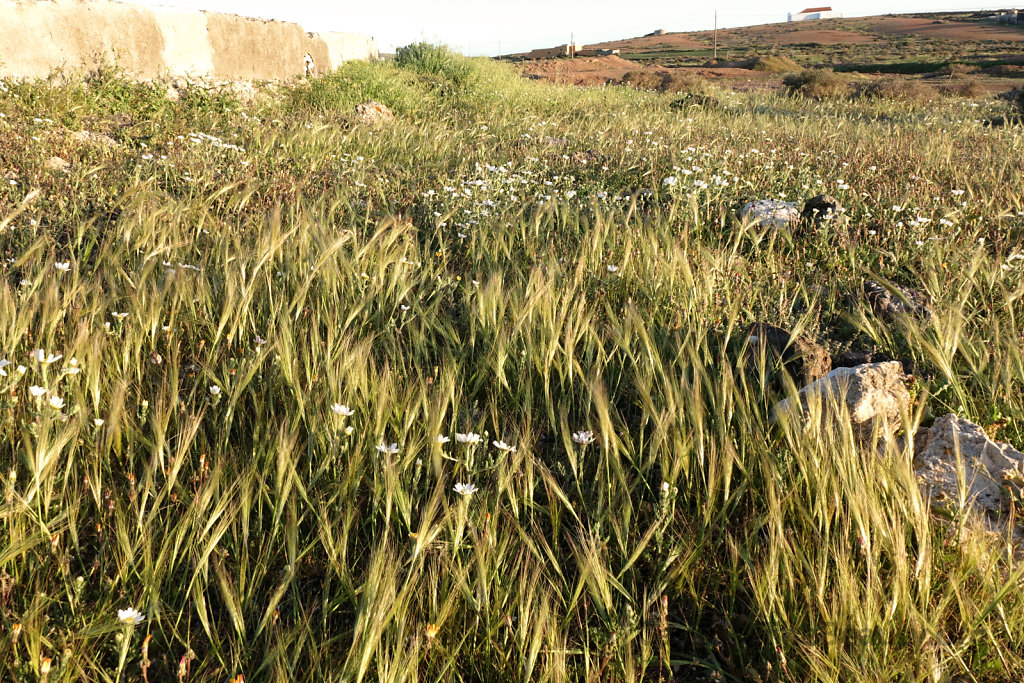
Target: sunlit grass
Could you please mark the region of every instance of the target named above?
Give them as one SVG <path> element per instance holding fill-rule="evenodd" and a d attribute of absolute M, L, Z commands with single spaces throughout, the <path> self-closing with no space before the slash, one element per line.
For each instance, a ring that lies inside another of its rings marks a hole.
<path fill-rule="evenodd" d="M 723 108 L 677 112 L 664 97 L 624 89 L 565 89 L 527 82 L 497 64 L 457 61 L 462 80 L 413 66 L 352 65 L 325 79 L 247 104 L 226 95 L 190 95 L 178 101 L 111 76 L 98 85 L 8 84 L 0 95 L 4 277 L 0 299 L 0 450 L 4 476 L 0 552 L 0 668 L 14 680 L 371 680 L 943 680 L 968 671 L 980 680 L 1012 680 L 1024 674 L 1022 565 L 1007 542 L 932 514 L 916 488 L 907 448 L 892 443 L 881 458 L 858 453 L 849 435 L 768 420 L 778 386 L 746 364 L 743 329 L 755 319 L 805 330 L 838 351 L 854 343 L 915 362 L 917 404 L 907 426 L 953 410 L 1021 446 L 1023 361 L 1022 142 L 1015 130 L 986 129 L 976 120 L 999 105 L 813 102 L 773 95 L 721 94 Z M 823 191 L 841 199 L 847 221 L 795 237 L 739 223 L 734 210 L 749 198 L 804 198 Z M 882 321 L 851 295 L 869 274 L 923 289 L 934 299 L 934 319 Z M 347 112 L 365 94 L 394 107 L 399 117 L 387 128 L 353 127 Z M 106 131 L 120 146 L 83 145 L 66 134 L 80 128 Z M 66 173 L 44 165 L 54 155 L 72 162 Z M 118 619 L 130 607 L 145 617 L 136 625 Z"/>

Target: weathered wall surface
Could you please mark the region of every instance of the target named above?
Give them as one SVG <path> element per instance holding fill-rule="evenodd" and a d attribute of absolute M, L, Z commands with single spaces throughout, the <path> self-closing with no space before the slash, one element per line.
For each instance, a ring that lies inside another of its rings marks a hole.
<path fill-rule="evenodd" d="M 360 34 L 343 32 L 329 32 L 316 35 L 325 42 L 328 52 L 330 62 L 335 68 L 347 60 L 375 59 L 379 57 L 378 47 L 374 38 Z"/>
<path fill-rule="evenodd" d="M 350 33 L 309 34 L 296 24 L 255 19 L 225 14 L 139 6 L 103 0 L 0 0 L 0 75 L 43 77 L 55 69 L 88 69 L 115 62 L 126 71 L 143 79 L 171 75 L 183 75 L 224 79 L 282 79 L 303 74 L 305 54 L 312 55 L 317 73 L 329 72 L 349 59 L 375 59 L 378 55 L 374 38 Z"/>

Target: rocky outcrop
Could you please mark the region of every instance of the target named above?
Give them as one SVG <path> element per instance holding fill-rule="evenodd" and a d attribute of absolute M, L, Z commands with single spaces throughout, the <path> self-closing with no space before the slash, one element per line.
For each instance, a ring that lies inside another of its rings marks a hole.
<path fill-rule="evenodd" d="M 892 283 L 885 285 L 873 280 L 869 280 L 863 284 L 863 295 L 877 316 L 890 322 L 900 315 L 909 315 L 921 318 L 927 318 L 931 313 L 931 307 L 929 297 L 925 294 L 917 290 Z"/>
<path fill-rule="evenodd" d="M 915 439 L 915 471 L 924 493 L 934 501 L 956 504 L 962 502 L 970 507 L 992 515 L 1000 514 L 1014 497 L 1019 501 L 1024 480 L 1024 454 L 1007 444 L 994 441 L 977 425 L 950 413 L 936 420 L 931 429 L 920 429 Z"/>
<path fill-rule="evenodd" d="M 394 120 L 394 115 L 388 107 L 374 100 L 356 105 L 354 112 L 355 116 L 357 122 L 363 125 L 377 125 L 389 123 Z"/>
<path fill-rule="evenodd" d="M 840 424 L 847 415 L 855 438 L 860 443 L 869 442 L 876 434 L 886 439 L 902 430 L 902 417 L 909 409 L 910 399 L 901 365 L 896 361 L 863 365 L 852 368 L 838 368 L 800 390 L 797 396 L 780 402 L 773 409 L 775 420 L 797 412 L 806 416 L 816 414 L 819 409 L 823 426 Z"/>
<path fill-rule="evenodd" d="M 745 203 L 739 213 L 740 219 L 746 222 L 751 222 L 761 227 L 784 228 L 797 224 L 800 220 L 801 215 L 796 202 L 788 202 L 772 199 L 763 199 Z"/>

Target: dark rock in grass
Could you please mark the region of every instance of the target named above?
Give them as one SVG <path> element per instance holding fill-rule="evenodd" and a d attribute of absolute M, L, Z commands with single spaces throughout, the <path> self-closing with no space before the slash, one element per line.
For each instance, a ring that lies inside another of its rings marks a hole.
<path fill-rule="evenodd" d="M 655 197 L 653 190 L 649 188 L 642 188 L 635 191 L 632 191 L 624 195 L 624 199 L 635 201 L 637 209 L 641 211 L 646 211 L 654 207 Z"/>
<path fill-rule="evenodd" d="M 842 205 L 832 196 L 827 194 L 823 194 L 811 198 L 805 201 L 801 216 L 803 220 L 817 224 L 829 220 L 836 218 L 842 211 Z"/>
<path fill-rule="evenodd" d="M 895 360 L 900 363 L 903 371 L 907 376 L 915 374 L 915 365 L 913 360 L 904 358 L 898 359 L 894 359 L 886 354 L 882 353 L 856 350 L 851 349 L 838 354 L 832 358 L 832 368 L 849 367 L 855 367 L 867 364 L 889 362 Z"/>
<path fill-rule="evenodd" d="M 863 294 L 877 316 L 883 319 L 890 321 L 902 314 L 909 315 L 919 318 L 928 318 L 931 313 L 931 306 L 929 296 L 915 289 L 894 284 L 885 285 L 870 279 L 863 284 Z"/>
<path fill-rule="evenodd" d="M 984 125 L 990 127 L 1017 126 L 1024 125 L 1024 118 L 1015 115 L 1005 116 L 997 116 L 991 117 L 983 121 Z"/>
<path fill-rule="evenodd" d="M 711 96 L 699 93 L 688 93 L 680 97 L 670 103 L 670 108 L 677 110 L 683 109 L 691 107 L 717 108 L 721 106 L 719 100 Z"/>
<path fill-rule="evenodd" d="M 602 166 L 607 164 L 609 160 L 608 156 L 592 150 L 574 152 L 570 157 L 572 162 L 579 165 L 590 166 Z"/>
<path fill-rule="evenodd" d="M 754 323 L 748 328 L 747 335 L 749 362 L 754 365 L 763 352 L 768 364 L 779 363 L 799 384 L 809 384 L 824 376 L 831 370 L 832 364 L 830 356 L 824 348 L 805 335 L 799 335 L 793 339 L 790 332 L 780 327 L 762 323 Z"/>

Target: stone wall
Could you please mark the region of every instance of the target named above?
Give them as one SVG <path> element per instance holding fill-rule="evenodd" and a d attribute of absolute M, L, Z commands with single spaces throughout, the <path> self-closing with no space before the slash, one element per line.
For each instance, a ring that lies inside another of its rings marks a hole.
<path fill-rule="evenodd" d="M 0 76 L 42 77 L 59 68 L 78 70 L 116 62 L 125 71 L 142 79 L 169 75 L 229 79 L 283 79 L 304 74 L 306 53 L 312 56 L 317 73 L 327 73 L 350 59 L 376 59 L 378 54 L 374 38 L 352 33 L 306 33 L 298 24 L 249 18 L 226 14 L 134 5 L 102 0 L 0 0 Z"/>

